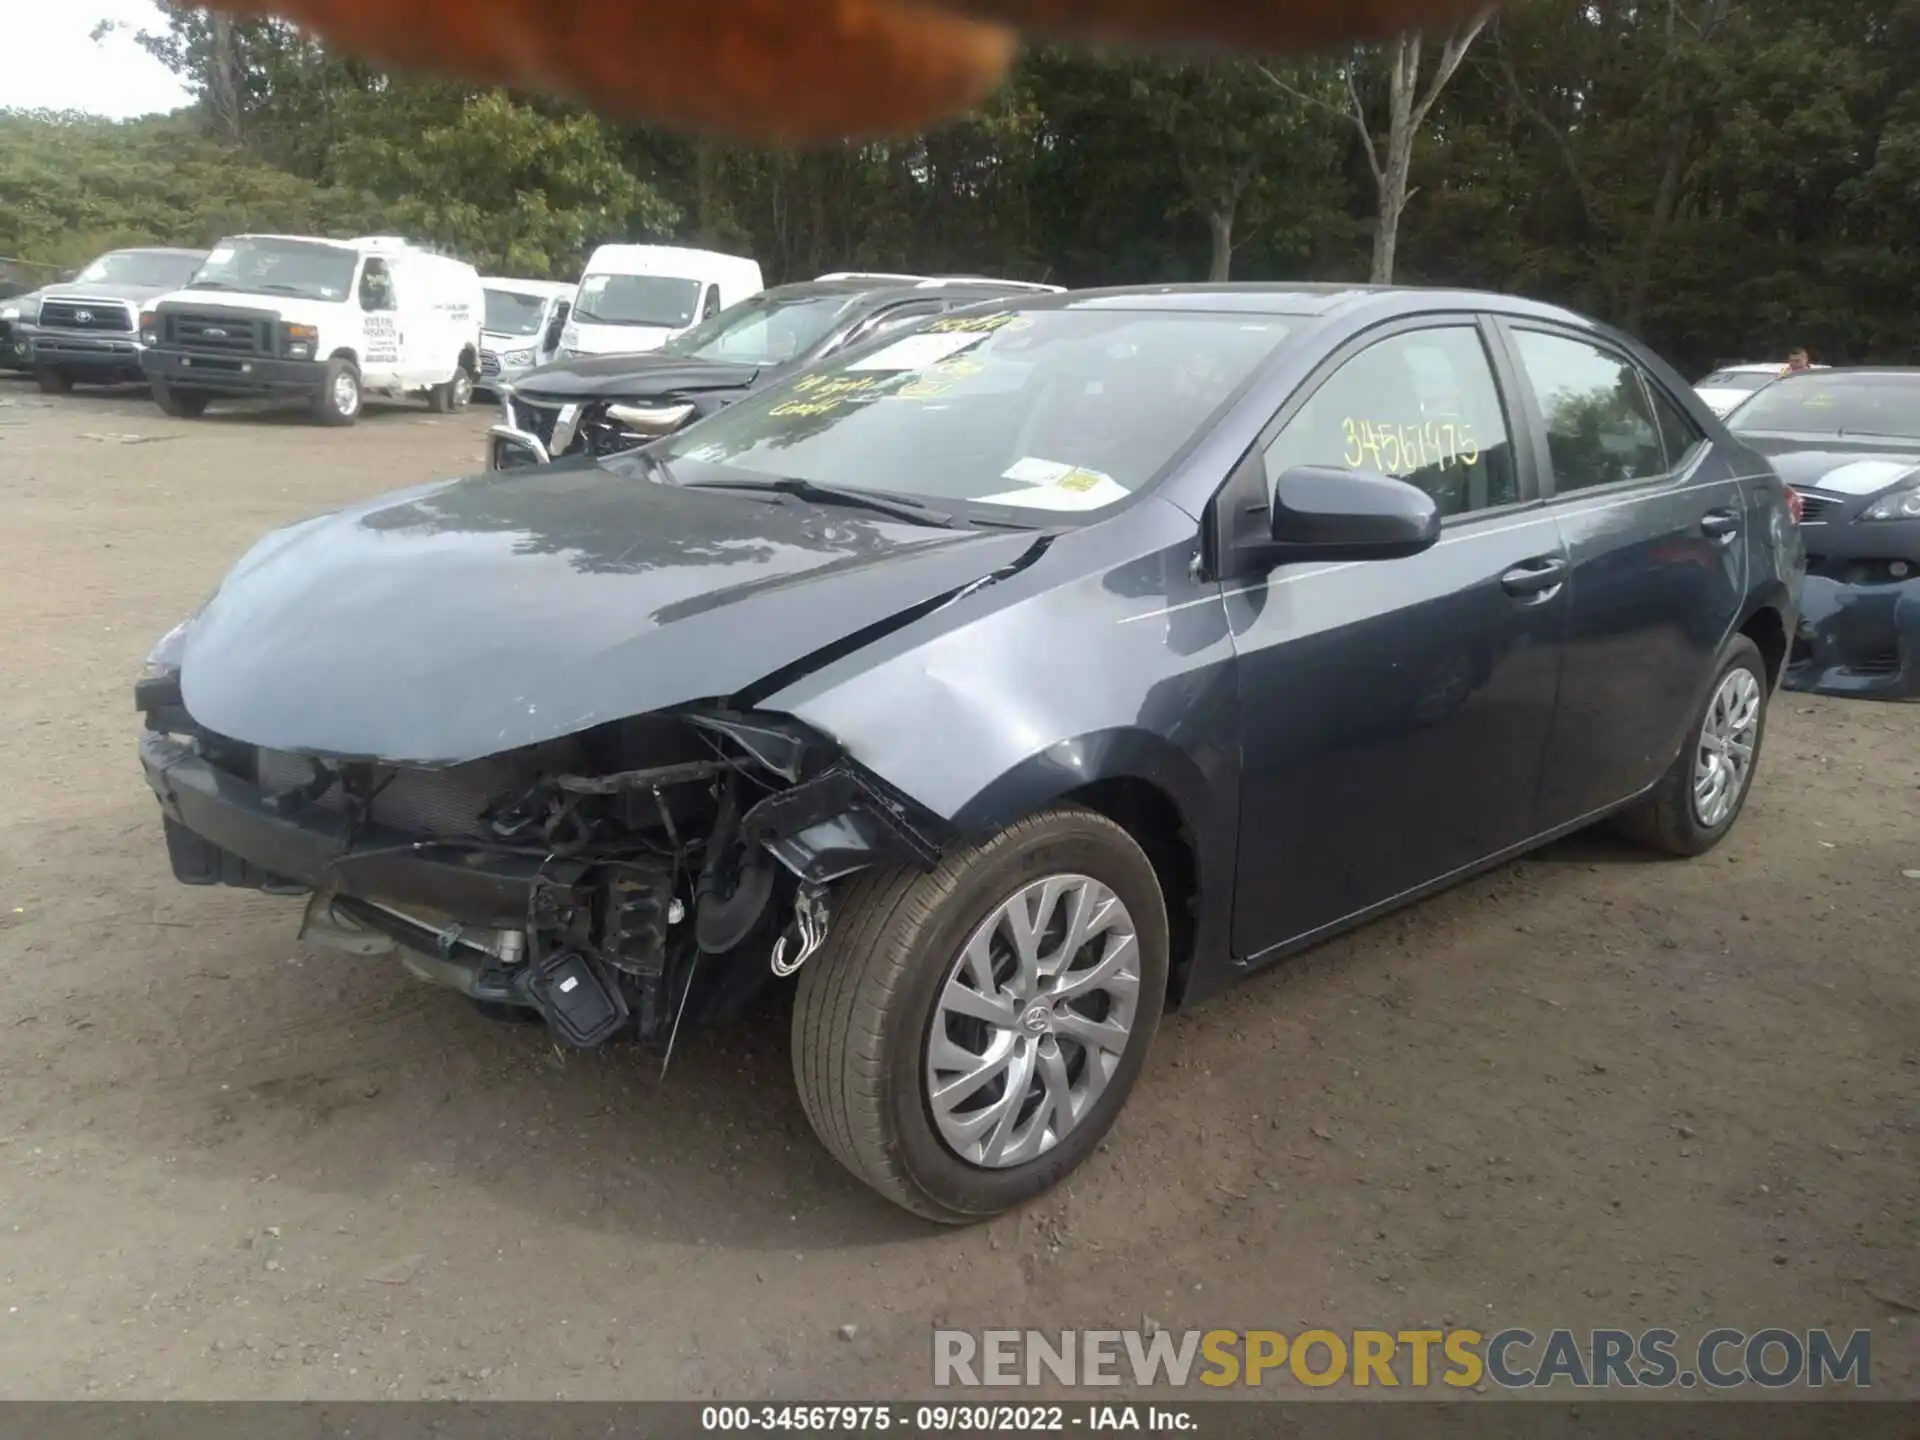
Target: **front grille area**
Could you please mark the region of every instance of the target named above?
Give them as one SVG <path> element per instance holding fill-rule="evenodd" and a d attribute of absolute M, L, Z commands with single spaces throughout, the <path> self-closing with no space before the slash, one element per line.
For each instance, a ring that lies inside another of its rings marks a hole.
<path fill-rule="evenodd" d="M 561 407 L 558 402 L 534 402 L 515 394 L 509 402 L 514 427 L 534 435 L 545 445 L 551 445 Z"/>
<path fill-rule="evenodd" d="M 163 344 L 192 351 L 228 355 L 271 355 L 274 351 L 274 322 L 271 318 L 186 310 L 163 310 L 160 315 L 160 337 Z"/>
<path fill-rule="evenodd" d="M 1822 523 L 1827 512 L 1831 510 L 1837 502 L 1833 500 L 1812 495 L 1803 491 L 1800 492 L 1802 503 L 1801 524 Z"/>
<path fill-rule="evenodd" d="M 42 302 L 38 324 L 43 328 L 51 328 L 125 334 L 134 331 L 133 313 L 125 304 L 116 300 L 50 299 Z"/>
<path fill-rule="evenodd" d="M 1898 674 L 1900 667 L 1900 658 L 1896 648 L 1886 648 L 1853 656 L 1848 659 L 1845 668 L 1852 675 L 1863 677 L 1884 677 Z"/>
<path fill-rule="evenodd" d="M 480 372 L 483 377 L 493 377 L 499 375 L 501 368 L 499 356 L 494 352 L 487 350 L 482 350 L 480 357 Z"/>
<path fill-rule="evenodd" d="M 445 769 L 380 768 L 369 818 L 375 825 L 413 834 L 462 839 L 490 839 L 481 815 L 493 800 L 531 782 L 533 774 L 524 756 L 495 757 Z M 315 777 L 314 762 L 303 756 L 263 749 L 256 754 L 256 782 L 265 793 L 278 793 L 304 786 Z M 344 810 L 349 800 L 337 782 L 314 803 L 316 808 L 335 813 Z"/>

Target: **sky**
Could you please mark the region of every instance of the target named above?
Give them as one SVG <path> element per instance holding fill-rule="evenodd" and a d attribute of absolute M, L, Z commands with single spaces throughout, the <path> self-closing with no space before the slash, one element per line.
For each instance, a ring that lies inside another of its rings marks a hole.
<path fill-rule="evenodd" d="M 76 109 L 118 119 L 171 110 L 191 102 L 169 71 L 134 43 L 133 31 L 160 28 L 164 22 L 152 0 L 0 0 L 0 9 L 9 12 L 0 35 L 0 108 Z M 101 19 L 123 22 L 127 29 L 95 44 L 88 34 Z"/>

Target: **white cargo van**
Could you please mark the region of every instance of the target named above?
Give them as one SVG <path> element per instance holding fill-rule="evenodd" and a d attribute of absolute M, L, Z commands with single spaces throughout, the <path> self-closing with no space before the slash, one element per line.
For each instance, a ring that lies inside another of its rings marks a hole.
<path fill-rule="evenodd" d="M 424 396 L 436 411 L 464 410 L 477 382 L 485 301 L 479 275 L 472 265 L 425 250 L 399 237 L 362 237 L 344 240 L 278 235 L 237 235 L 220 241 L 188 286 L 150 303 L 142 314 L 143 368 L 160 408 L 175 416 L 196 416 L 221 397 L 296 396 L 305 399 L 321 424 L 349 425 L 359 416 L 364 395 Z"/>
<path fill-rule="evenodd" d="M 617 244 L 596 248 L 582 275 L 570 320 L 562 336 L 560 358 L 649 351 L 705 318 L 762 290 L 764 281 L 757 261 L 706 250 L 666 246 Z"/>
<path fill-rule="evenodd" d="M 483 276 L 485 307 L 478 385 L 481 390 L 493 391 L 556 358 L 577 287 L 576 283 Z"/>

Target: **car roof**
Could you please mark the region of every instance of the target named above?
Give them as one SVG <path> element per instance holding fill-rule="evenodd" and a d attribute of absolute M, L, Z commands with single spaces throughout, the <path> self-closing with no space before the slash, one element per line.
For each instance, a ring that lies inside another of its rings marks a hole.
<path fill-rule="evenodd" d="M 208 253 L 206 250 L 183 247 L 153 246 L 134 246 L 121 248 L 104 253 L 111 254 L 140 254 L 165 255 L 204 259 Z"/>
<path fill-rule="evenodd" d="M 879 302 L 924 299 L 931 295 L 970 297 L 985 299 L 1054 292 L 1039 290 L 1029 283 L 983 277 L 924 277 L 835 274 L 811 280 L 790 282 L 766 288 L 761 294 L 778 298 L 830 297 L 835 296 L 872 298 Z"/>
<path fill-rule="evenodd" d="M 1855 377 L 1920 378 L 1920 367 L 1910 366 L 1862 366 L 1817 367 L 1781 377 L 1785 380 L 1797 380 L 1810 376 L 1817 376 L 1823 379 Z"/>
<path fill-rule="evenodd" d="M 1557 306 L 1517 296 L 1467 288 L 1311 282 L 1210 282 L 1106 287 L 1022 298 L 1022 309 L 1093 308 L 1263 314 L 1326 318 L 1369 314 L 1382 318 L 1431 310 L 1480 310 L 1604 331 L 1608 328 L 1588 317 Z"/>
<path fill-rule="evenodd" d="M 577 290 L 577 283 L 570 281 L 555 281 L 483 275 L 481 279 L 485 288 L 530 295 L 552 296 Z"/>

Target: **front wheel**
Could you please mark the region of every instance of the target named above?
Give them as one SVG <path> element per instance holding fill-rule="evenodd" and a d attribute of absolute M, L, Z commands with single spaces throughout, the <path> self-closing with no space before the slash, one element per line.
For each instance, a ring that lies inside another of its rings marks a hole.
<path fill-rule="evenodd" d="M 354 424 L 360 411 L 362 400 L 360 376 L 352 361 L 336 358 L 328 361 L 323 374 L 321 388 L 311 401 L 314 418 L 323 425 L 346 426 Z"/>
<path fill-rule="evenodd" d="M 1081 1164 L 1110 1129 L 1145 1063 L 1164 1006 L 1170 965 L 1166 908 L 1152 865 L 1127 831 L 1094 812 L 1064 807 L 1026 818 L 980 846 L 962 847 L 929 874 L 888 868 L 858 876 L 838 899 L 827 942 L 801 972 L 793 1020 L 793 1065 L 803 1108 L 824 1144 L 847 1168 L 896 1204 L 934 1221 L 963 1224 L 1005 1212 L 1048 1190 Z"/>
<path fill-rule="evenodd" d="M 151 387 L 152 396 L 162 412 L 171 417 L 180 418 L 196 418 L 204 414 L 209 402 L 209 397 L 198 392 L 178 390 L 163 382 L 156 382 Z"/>
<path fill-rule="evenodd" d="M 432 387 L 428 393 L 429 408 L 436 413 L 457 413 L 466 411 L 472 399 L 474 390 L 472 375 L 463 362 L 457 365 L 453 376 L 447 381 Z"/>
<path fill-rule="evenodd" d="M 1704 708 L 1689 731 L 1687 743 L 1654 790 L 1615 822 L 1624 835 L 1646 847 L 1685 857 L 1701 855 L 1715 846 L 1731 829 L 1744 806 L 1761 753 L 1769 693 L 1767 666 L 1756 644 L 1746 635 L 1736 635 L 1725 651 Z"/>

